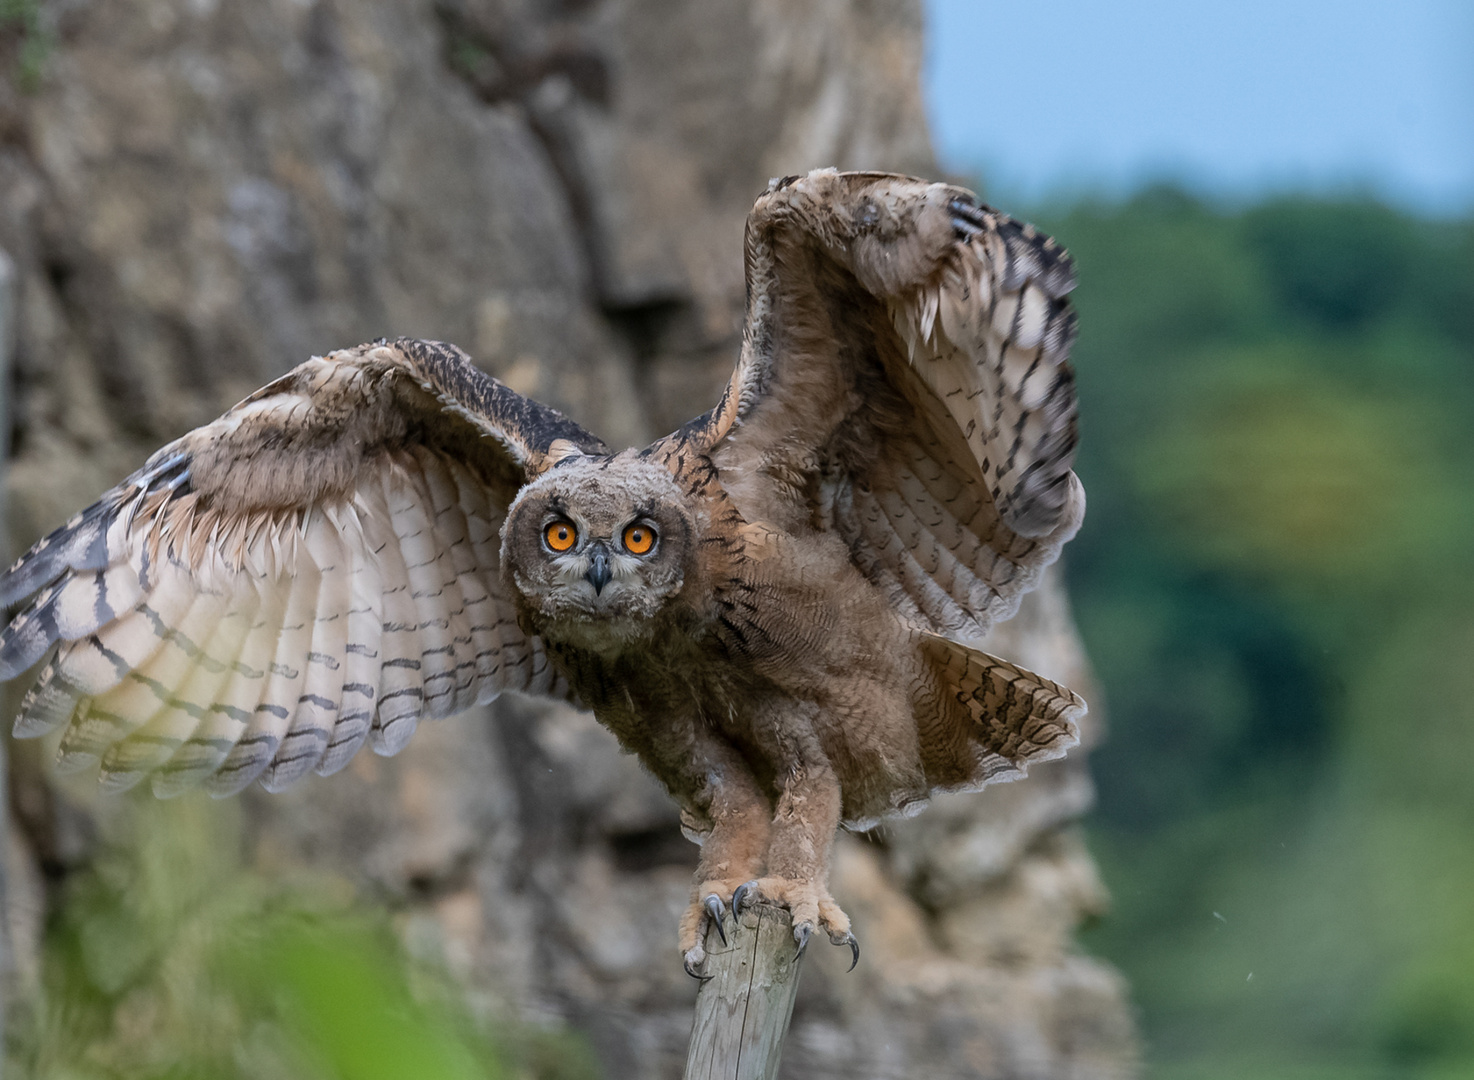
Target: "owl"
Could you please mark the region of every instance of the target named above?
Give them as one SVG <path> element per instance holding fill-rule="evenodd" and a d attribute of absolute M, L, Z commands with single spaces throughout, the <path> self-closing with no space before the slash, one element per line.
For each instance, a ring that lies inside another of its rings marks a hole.
<path fill-rule="evenodd" d="M 14 725 L 22 739 L 61 729 L 58 769 L 99 768 L 103 787 L 118 792 L 148 779 L 160 798 L 198 787 L 222 797 L 256 781 L 269 790 L 342 768 L 365 742 L 384 755 L 398 752 L 419 724 L 517 690 L 586 706 L 665 785 L 700 853 L 678 943 L 687 971 L 701 974 L 709 929 L 726 938 L 728 912 L 762 901 L 789 909 L 800 949 L 816 932 L 860 955 L 848 918 L 827 890 L 834 835 L 923 809 L 930 796 L 1014 778 L 1075 744 L 1084 703 L 1072 692 L 978 647 L 992 622 L 1008 616 L 1082 522 L 1084 493 L 1071 467 L 1076 444 L 1071 260 L 1051 239 L 984 206 L 963 189 L 901 176 L 823 170 L 771 182 L 745 228 L 746 319 L 738 365 L 716 407 L 647 447 L 615 453 L 575 423 L 484 374 L 455 346 L 401 338 L 315 357 L 152 456 L 139 471 L 30 550 L 0 578 L 0 601 L 33 600 L 0 635 L 0 678 L 12 678 L 49 656 Z"/>

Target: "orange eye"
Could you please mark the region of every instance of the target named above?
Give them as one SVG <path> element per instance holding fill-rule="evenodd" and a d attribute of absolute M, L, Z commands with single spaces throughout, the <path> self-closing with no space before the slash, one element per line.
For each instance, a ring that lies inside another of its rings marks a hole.
<path fill-rule="evenodd" d="M 623 543 L 627 551 L 636 555 L 642 555 L 647 553 L 652 549 L 655 539 L 655 531 L 647 525 L 636 524 L 626 528 L 623 535 Z"/>
<path fill-rule="evenodd" d="M 547 545 L 551 550 L 561 553 L 570 550 L 576 542 L 576 530 L 573 525 L 565 521 L 555 521 L 545 528 L 544 538 Z"/>

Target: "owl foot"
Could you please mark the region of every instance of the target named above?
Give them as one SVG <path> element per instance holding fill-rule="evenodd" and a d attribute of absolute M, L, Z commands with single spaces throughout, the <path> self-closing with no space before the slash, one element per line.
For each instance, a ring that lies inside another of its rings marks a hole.
<path fill-rule="evenodd" d="M 723 921 L 727 911 L 727 900 L 734 894 L 734 882 L 706 881 L 696 891 L 697 897 L 688 908 L 682 919 L 680 929 L 680 944 L 685 970 L 694 978 L 705 979 L 701 972 L 707 955 L 704 944 L 709 928 L 714 928 L 724 947 L 729 940 Z"/>
<path fill-rule="evenodd" d="M 861 948 L 851 929 L 848 917 L 825 889 L 803 880 L 771 876 L 747 882 L 736 889 L 732 898 L 732 911 L 738 917 L 744 908 L 761 901 L 771 902 L 789 910 L 794 923 L 793 935 L 801 956 L 816 926 L 827 935 L 833 945 L 850 947 L 852 954 L 851 972 L 858 963 Z"/>
<path fill-rule="evenodd" d="M 698 944 L 683 954 L 683 967 L 687 974 L 699 982 L 704 982 L 713 977 L 702 973 L 707 955 L 702 945 Z"/>

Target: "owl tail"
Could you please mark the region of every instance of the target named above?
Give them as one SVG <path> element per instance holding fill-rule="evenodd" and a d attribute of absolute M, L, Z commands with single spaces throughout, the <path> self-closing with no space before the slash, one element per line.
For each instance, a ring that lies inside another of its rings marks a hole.
<path fill-rule="evenodd" d="M 976 789 L 989 782 L 1022 777 L 1030 763 L 1058 758 L 1079 742 L 1077 721 L 1086 714 L 1085 701 L 1068 689 L 1005 660 L 931 633 L 923 633 L 920 647 L 935 680 L 916 708 L 921 757 L 927 778 L 934 790 Z"/>

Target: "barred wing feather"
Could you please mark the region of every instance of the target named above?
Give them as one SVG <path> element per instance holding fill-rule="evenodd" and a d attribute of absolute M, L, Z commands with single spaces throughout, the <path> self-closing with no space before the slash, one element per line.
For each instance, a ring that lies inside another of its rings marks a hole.
<path fill-rule="evenodd" d="M 124 790 L 148 777 L 161 797 L 202 785 L 214 795 L 230 794 L 255 781 L 279 790 L 308 773 L 340 770 L 366 740 L 381 754 L 399 750 L 422 718 L 446 716 L 510 689 L 568 697 L 537 641 L 523 636 L 500 581 L 498 536 L 502 518 L 518 486 L 555 459 L 561 445 L 598 453 L 603 445 L 552 410 L 521 398 L 475 369 L 458 350 L 434 343 L 399 340 L 315 358 L 154 456 L 144 468 L 24 555 L 0 580 L 0 601 L 40 593 L 0 635 L 0 678 L 12 678 L 52 653 L 23 703 L 14 734 L 32 738 L 64 726 L 57 763 L 65 770 L 99 767 L 105 788 Z"/>
<path fill-rule="evenodd" d="M 754 207 L 747 226 L 748 309 L 742 356 L 719 406 L 671 438 L 710 452 L 723 485 L 744 517 L 795 531 L 817 528 L 843 537 L 857 566 L 918 628 L 960 639 L 979 640 L 993 622 L 1007 617 L 1081 523 L 1084 493 L 1071 469 L 1076 442 L 1076 399 L 1068 355 L 1076 324 L 1066 296 L 1075 284 L 1070 259 L 1052 240 L 985 207 L 963 189 L 899 176 L 821 170 L 775 181 Z"/>

